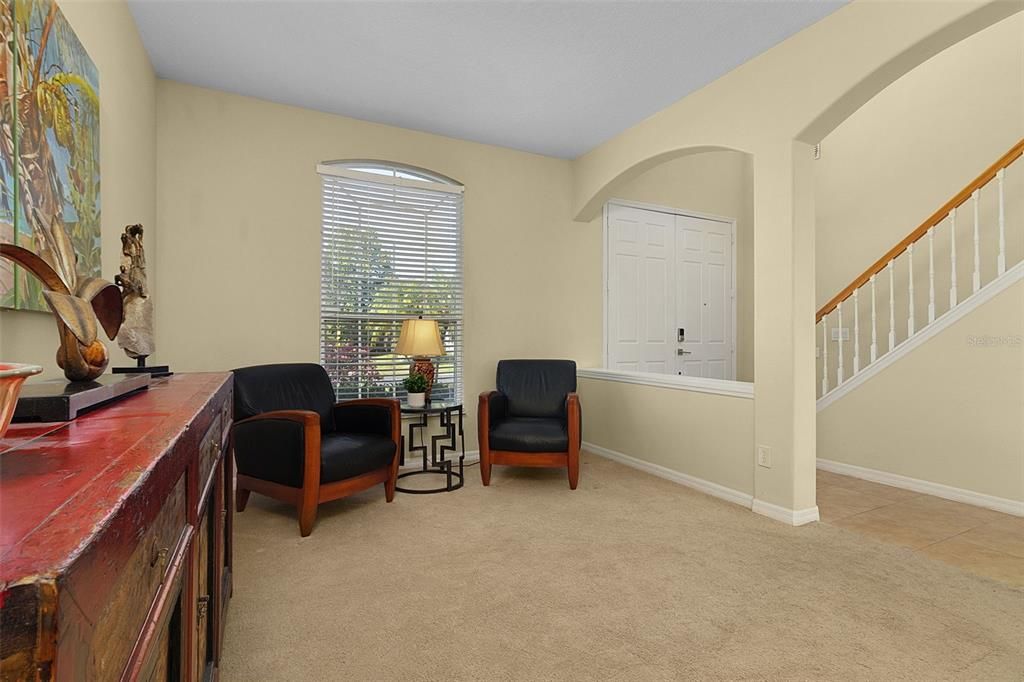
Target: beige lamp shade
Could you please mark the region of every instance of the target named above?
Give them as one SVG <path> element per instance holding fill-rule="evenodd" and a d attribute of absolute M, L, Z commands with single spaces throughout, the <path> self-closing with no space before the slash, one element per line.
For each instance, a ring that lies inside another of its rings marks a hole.
<path fill-rule="evenodd" d="M 441 356 L 445 354 L 439 330 L 437 320 L 413 319 L 408 319 L 403 321 L 400 335 L 396 349 L 397 354 L 417 357 L 428 356 Z"/>

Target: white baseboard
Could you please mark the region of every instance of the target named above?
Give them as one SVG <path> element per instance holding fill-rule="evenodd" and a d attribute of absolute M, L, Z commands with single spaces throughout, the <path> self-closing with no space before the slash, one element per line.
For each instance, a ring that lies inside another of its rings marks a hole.
<path fill-rule="evenodd" d="M 752 495 L 658 465 L 588 442 L 583 442 L 582 449 L 650 474 L 699 491 L 717 498 L 736 504 L 773 519 L 794 526 L 819 521 L 817 506 L 803 510 L 791 510 L 759 500 L 755 500 Z"/>
<path fill-rule="evenodd" d="M 752 511 L 783 523 L 794 526 L 799 526 L 819 521 L 819 512 L 817 506 L 812 507 L 800 510 L 793 510 L 760 500 L 754 499 L 752 505 Z"/>
<path fill-rule="evenodd" d="M 834 473 L 853 477 L 912 491 L 985 508 L 1009 514 L 1024 517 L 1024 502 L 980 493 L 973 491 L 859 466 L 818 458 L 817 468 Z"/>
<path fill-rule="evenodd" d="M 702 479 L 655 464 L 591 443 L 583 442 L 582 448 L 597 455 L 616 461 L 630 467 L 702 492 L 717 498 L 743 506 L 749 509 L 753 499 L 751 495 Z"/>

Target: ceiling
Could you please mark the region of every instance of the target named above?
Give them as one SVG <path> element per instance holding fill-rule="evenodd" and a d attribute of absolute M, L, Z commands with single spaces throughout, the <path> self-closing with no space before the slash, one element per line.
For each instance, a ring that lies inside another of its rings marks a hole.
<path fill-rule="evenodd" d="M 527 0 L 130 0 L 130 7 L 159 77 L 346 116 L 558 157 L 573 158 L 703 86 L 844 5 L 846 0 L 679 0 L 673 1 Z"/>

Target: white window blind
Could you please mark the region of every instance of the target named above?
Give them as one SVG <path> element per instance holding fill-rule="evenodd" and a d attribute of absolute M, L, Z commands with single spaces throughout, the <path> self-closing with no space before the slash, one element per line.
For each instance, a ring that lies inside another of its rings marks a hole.
<path fill-rule="evenodd" d="M 410 359 L 394 353 L 403 319 L 420 316 L 438 321 L 446 355 L 438 359 L 432 399 L 462 400 L 463 283 L 461 249 L 462 187 L 436 176 L 386 164 L 359 163 L 318 165 L 322 180 L 321 309 L 320 319 L 321 361 L 332 380 L 339 400 L 370 397 L 405 397 L 402 379 L 408 376 Z"/>

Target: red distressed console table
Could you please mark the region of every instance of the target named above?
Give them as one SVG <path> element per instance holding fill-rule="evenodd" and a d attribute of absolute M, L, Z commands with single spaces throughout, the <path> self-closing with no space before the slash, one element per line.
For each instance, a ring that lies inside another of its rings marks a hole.
<path fill-rule="evenodd" d="M 216 677 L 222 638 L 224 613 L 231 589 L 231 504 L 232 475 L 230 458 L 224 457 L 232 415 L 232 385 L 230 373 L 178 375 L 154 382 L 148 390 L 65 423 L 14 424 L 0 444 L 0 677 L 4 680 L 202 680 Z"/>

